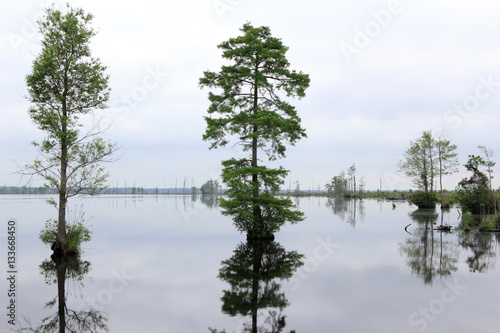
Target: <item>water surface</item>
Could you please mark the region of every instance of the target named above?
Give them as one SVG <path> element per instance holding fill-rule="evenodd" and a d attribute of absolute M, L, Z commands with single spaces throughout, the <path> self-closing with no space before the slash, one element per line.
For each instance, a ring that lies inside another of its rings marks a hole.
<path fill-rule="evenodd" d="M 74 311 L 94 311 L 108 318 L 106 324 L 111 332 L 209 332 L 209 328 L 239 333 L 247 325 L 252 325 L 252 315 L 258 313 L 257 324 L 270 330 L 282 318 L 283 332 L 482 332 L 497 332 L 498 297 L 500 293 L 499 274 L 495 264 L 499 251 L 497 235 L 488 233 L 441 233 L 433 230 L 434 223 L 459 224 L 457 208 L 441 215 L 440 211 L 418 211 L 407 203 L 373 200 L 340 202 L 321 198 L 301 198 L 295 201 L 308 218 L 299 224 L 284 226 L 272 244 L 251 244 L 235 230 L 229 217 L 222 216 L 217 206 L 206 198 L 186 196 L 109 196 L 71 199 L 70 206 L 74 212 L 83 210 L 93 232 L 92 242 L 84 244 L 81 260 L 89 269 L 67 277 L 65 282 L 66 306 Z M 46 219 L 55 218 L 57 212 L 45 202 L 45 196 L 0 196 L 0 208 L 5 230 L 0 230 L 2 244 L 6 245 L 6 222 L 13 217 L 18 225 L 18 253 L 17 316 L 24 327 L 26 317 L 34 328 L 40 325 L 43 318 L 53 316 L 58 307 L 44 308 L 46 303 L 55 299 L 58 293 L 57 274 L 49 273 L 50 250 L 37 239 Z M 7 284 L 4 280 L 3 304 L 7 302 Z M 6 273 L 6 254 L 2 266 Z M 4 319 L 1 327 L 10 328 Z M 296 264 L 300 255 L 303 266 Z"/>

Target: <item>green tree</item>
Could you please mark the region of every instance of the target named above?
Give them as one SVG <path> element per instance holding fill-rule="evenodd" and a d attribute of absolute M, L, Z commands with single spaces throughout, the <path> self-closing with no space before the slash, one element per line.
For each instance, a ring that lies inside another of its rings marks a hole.
<path fill-rule="evenodd" d="M 345 172 L 341 171 L 338 176 L 334 176 L 331 181 L 331 182 L 325 185 L 325 189 L 326 188 L 329 195 L 330 196 L 343 196 L 347 193 L 348 189 L 348 181 L 346 178 Z"/>
<path fill-rule="evenodd" d="M 457 199 L 460 204 L 463 211 L 472 213 L 473 214 L 491 214 L 497 212 L 498 203 L 498 199 L 493 191 L 489 187 L 490 182 L 488 176 L 480 169 L 483 167 L 487 167 L 487 163 L 481 156 L 469 155 L 469 161 L 464 165 L 468 171 L 473 173 L 469 179 L 465 178 L 460 181 L 457 187 L 456 192 Z"/>
<path fill-rule="evenodd" d="M 411 177 L 414 184 L 418 189 L 423 190 L 426 199 L 424 205 L 418 207 L 422 208 L 435 206 L 435 197 L 428 194 L 434 190 L 433 184 L 436 171 L 436 149 L 435 151 L 436 142 L 432 135 L 432 131 L 424 131 L 421 137 L 416 140 L 410 142 L 410 147 L 405 152 L 404 159 L 399 161 L 399 168 L 400 172 L 404 172 L 408 177 Z"/>
<path fill-rule="evenodd" d="M 213 195 L 217 193 L 219 188 L 219 184 L 217 180 L 210 180 L 208 181 L 200 187 L 200 190 L 203 195 Z"/>
<path fill-rule="evenodd" d="M 349 192 L 355 194 L 356 192 L 356 176 L 355 178 L 356 171 L 356 167 L 354 163 L 353 163 L 351 167 L 348 168 L 349 182 Z"/>
<path fill-rule="evenodd" d="M 46 182 L 47 187 L 56 189 L 58 193 L 58 227 L 55 251 L 61 253 L 67 250 L 66 225 L 66 206 L 69 197 L 81 194 L 95 194 L 103 188 L 108 175 L 104 171 L 99 162 L 111 161 L 113 152 L 117 149 L 116 145 L 102 139 L 99 121 L 88 130 L 82 132 L 81 115 L 92 115 L 95 109 L 104 109 L 109 98 L 109 76 L 105 74 L 105 68 L 99 60 L 92 57 L 89 46 L 90 40 L 96 33 L 90 25 L 93 15 L 84 13 L 83 9 L 73 9 L 68 6 L 67 14 L 53 9 L 47 9 L 44 19 L 38 22 L 42 38 L 42 50 L 33 63 L 32 73 L 26 76 L 28 99 L 32 104 L 29 110 L 29 115 L 37 127 L 47 133 L 47 137 L 41 142 L 33 142 L 41 156 L 21 170 L 22 174 L 41 176 Z"/>
<path fill-rule="evenodd" d="M 488 149 L 487 149 L 486 145 L 479 145 L 478 147 L 481 151 L 484 157 L 484 165 L 487 169 L 489 181 L 489 186 L 491 190 L 493 190 L 492 183 L 492 177 L 493 179 L 492 173 L 493 173 L 492 169 L 495 165 L 496 163 L 492 161 L 491 160 L 491 156 L 492 158 L 494 154 L 492 150 Z"/>
<path fill-rule="evenodd" d="M 435 141 L 435 149 L 436 149 L 439 167 L 438 166 L 439 174 L 440 185 L 441 201 L 441 208 L 444 208 L 444 204 L 442 183 L 442 179 L 443 175 L 449 175 L 453 173 L 458 172 L 458 163 L 459 165 L 457 154 L 456 152 L 457 146 L 453 144 L 445 138 L 442 131 L 438 136 L 438 140 Z"/>
<path fill-rule="evenodd" d="M 217 93 L 209 92 L 210 106 L 206 117 L 207 127 L 203 139 L 211 142 L 211 148 L 225 147 L 233 135 L 238 139 L 237 143 L 250 154 L 248 158 L 232 159 L 223 162 L 222 180 L 228 187 L 228 199 L 221 199 L 221 205 L 224 214 L 233 216 L 237 229 L 258 236 L 270 236 L 286 221 L 295 222 L 303 219 L 303 213 L 290 210 L 293 206 L 291 200 L 275 198 L 274 195 L 280 188 L 288 171 L 282 168 L 272 169 L 259 165 L 258 153 L 263 150 L 270 161 L 285 157 L 286 143 L 293 144 L 298 140 L 306 136 L 305 131 L 301 126 L 295 107 L 286 102 L 282 97 L 305 97 L 305 90 L 309 85 L 309 76 L 289 69 L 289 63 L 285 56 L 288 49 L 281 40 L 272 36 L 269 27 L 254 27 L 247 23 L 242 28 L 243 35 L 228 40 L 217 46 L 222 50 L 222 58 L 229 60 L 232 64 L 223 66 L 219 73 L 206 71 L 199 82 L 200 86 L 217 89 Z"/>

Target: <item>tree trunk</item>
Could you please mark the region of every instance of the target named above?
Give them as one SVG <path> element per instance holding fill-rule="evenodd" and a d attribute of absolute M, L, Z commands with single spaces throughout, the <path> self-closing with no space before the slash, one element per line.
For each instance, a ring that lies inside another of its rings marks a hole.
<path fill-rule="evenodd" d="M 254 123 L 252 134 L 253 134 L 252 141 L 252 159 L 251 164 L 252 168 L 258 168 L 258 142 L 256 133 L 258 132 L 258 127 Z M 257 225 L 253 226 L 259 234 L 259 236 L 263 236 L 264 232 L 264 224 L 262 220 L 261 208 L 256 204 L 253 209 L 253 212 Z M 258 175 L 255 169 L 252 174 L 252 178 L 253 190 L 252 196 L 254 199 L 254 204 L 259 196 L 259 188 Z M 258 110 L 258 86 L 257 79 L 255 77 L 254 88 L 253 114 L 257 116 Z M 255 73 L 257 78 L 258 67 L 256 60 Z"/>
<path fill-rule="evenodd" d="M 444 205 L 443 193 L 442 180 L 442 157 L 440 152 L 439 159 L 439 171 L 440 183 L 441 201 L 441 209 L 443 209 Z"/>
<path fill-rule="evenodd" d="M 62 255 L 67 249 L 66 224 L 66 215 L 67 193 L 67 172 L 68 156 L 67 127 L 66 106 L 63 102 L 63 113 L 61 121 L 61 129 L 62 133 L 61 144 L 60 171 L 59 203 L 58 226 L 54 252 L 57 255 Z"/>
<path fill-rule="evenodd" d="M 65 292 L 65 284 L 67 265 L 68 265 L 67 258 L 56 258 L 57 281 L 58 285 L 58 305 L 59 327 L 59 333 L 65 333 L 66 323 L 65 317 L 66 313 Z"/>

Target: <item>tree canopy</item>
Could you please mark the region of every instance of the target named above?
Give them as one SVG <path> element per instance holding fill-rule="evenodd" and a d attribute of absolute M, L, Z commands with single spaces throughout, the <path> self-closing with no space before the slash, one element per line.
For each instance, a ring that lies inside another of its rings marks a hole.
<path fill-rule="evenodd" d="M 288 49 L 281 40 L 272 36 L 269 27 L 254 27 L 248 22 L 241 30 L 243 34 L 217 45 L 222 51 L 222 57 L 232 63 L 223 66 L 219 72 L 206 71 L 200 81 L 200 86 L 215 89 L 209 93 L 210 106 L 206 117 L 207 127 L 202 139 L 212 142 L 210 148 L 224 147 L 233 139 L 246 152 L 250 152 L 249 158 L 233 158 L 223 162 L 222 180 L 229 188 L 228 192 L 229 199 L 220 199 L 224 214 L 233 216 L 237 229 L 257 235 L 269 235 L 278 230 L 285 221 L 296 222 L 302 220 L 302 213 L 290 210 L 293 206 L 289 199 L 278 199 L 273 196 L 283 183 L 288 171 L 282 168 L 273 169 L 258 165 L 259 151 L 263 151 L 270 161 L 285 157 L 286 144 L 294 144 L 306 134 L 300 123 L 300 119 L 295 108 L 284 99 L 288 97 L 303 97 L 310 81 L 307 74 L 288 69 L 290 65 L 285 56 Z"/>
<path fill-rule="evenodd" d="M 41 142 L 32 142 L 39 151 L 40 157 L 20 171 L 23 175 L 40 176 L 46 181 L 46 187 L 57 189 L 59 196 L 58 236 L 56 242 L 56 249 L 63 250 L 67 246 L 65 225 L 66 204 L 69 197 L 79 194 L 94 194 L 104 187 L 107 175 L 99 163 L 114 160 L 111 156 L 117 149 L 116 145 L 105 140 L 99 136 L 101 132 L 98 120 L 93 119 L 90 128 L 84 129 L 80 118 L 85 115 L 94 116 L 93 111 L 106 108 L 109 97 L 109 76 L 105 73 L 106 67 L 101 64 L 100 60 L 92 57 L 90 49 L 90 40 L 96 34 L 90 24 L 94 16 L 85 13 L 82 9 L 74 9 L 69 7 L 66 13 L 49 8 L 43 20 L 38 22 L 42 40 L 42 49 L 34 61 L 31 74 L 25 76 L 28 90 L 28 99 L 31 104 L 29 114 L 34 124 L 48 136 Z"/>
<path fill-rule="evenodd" d="M 433 135 L 432 131 L 424 131 L 418 139 L 410 142 L 410 146 L 405 152 L 404 157 L 399 163 L 399 170 L 412 178 L 413 183 L 418 189 L 423 191 L 423 195 L 418 194 L 418 206 L 422 208 L 435 206 L 436 196 L 432 194 L 435 190 L 435 178 L 439 175 L 441 194 L 442 192 L 442 176 L 456 172 L 458 163 L 455 145 L 451 144 L 449 140 L 445 139 L 442 133 L 436 137 Z M 441 200 L 443 205 L 443 196 Z"/>

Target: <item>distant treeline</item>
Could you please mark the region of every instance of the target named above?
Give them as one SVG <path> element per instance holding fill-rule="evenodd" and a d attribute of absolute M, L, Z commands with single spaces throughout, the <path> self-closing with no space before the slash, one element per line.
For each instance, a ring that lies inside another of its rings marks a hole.
<path fill-rule="evenodd" d="M 122 187 L 117 188 L 107 188 L 102 190 L 101 194 L 153 194 L 161 195 L 170 194 L 185 194 L 190 195 L 203 194 L 200 188 L 193 187 L 191 188 L 164 188 Z M 43 187 L 15 186 L 0 186 L 0 194 L 57 194 L 56 190 Z M 366 191 L 362 193 L 361 197 L 365 198 L 376 197 L 392 199 L 406 199 L 411 192 L 412 191 L 380 191 Z M 311 196 L 316 196 L 320 197 L 329 196 L 329 193 L 325 190 L 310 190 L 304 191 L 284 190 L 279 192 L 281 195 L 302 197 Z M 359 195 L 344 194 L 344 197 L 349 198 L 359 198 Z M 223 194 L 226 189 L 218 189 L 218 194 Z"/>
<path fill-rule="evenodd" d="M 161 188 L 125 187 L 104 188 L 100 193 L 103 194 L 196 194 L 200 193 L 199 188 Z M 45 187 L 13 186 L 0 186 L 0 194 L 55 194 L 58 192 L 54 189 L 50 189 Z"/>
<path fill-rule="evenodd" d="M 20 186 L 22 187 L 16 186 L 0 186 L 0 194 L 56 194 L 55 190 L 46 188 L 47 187 L 36 187 Z"/>

